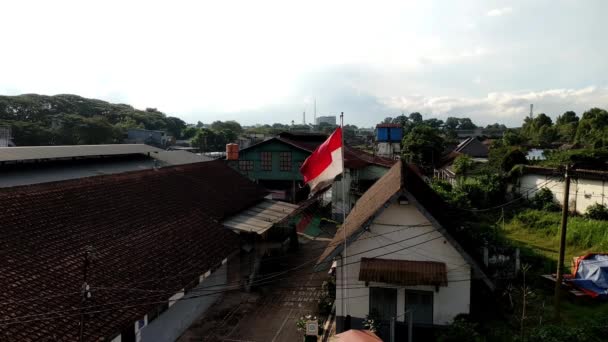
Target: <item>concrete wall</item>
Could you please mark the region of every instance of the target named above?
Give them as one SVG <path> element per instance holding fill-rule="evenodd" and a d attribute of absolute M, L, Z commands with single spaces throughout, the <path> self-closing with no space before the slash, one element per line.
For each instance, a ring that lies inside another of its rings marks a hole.
<path fill-rule="evenodd" d="M 396 155 L 400 155 L 401 149 L 400 143 L 378 142 L 376 146 L 376 154 L 380 156 L 388 158 L 392 158 Z"/>
<path fill-rule="evenodd" d="M 372 180 L 377 180 L 383 176 L 389 169 L 389 168 L 376 165 L 370 165 L 364 168 L 356 170 L 348 169 L 347 168 L 343 179 L 341 178 L 333 183 L 331 192 L 332 200 L 332 212 L 336 220 L 342 221 L 343 204 L 342 199 L 342 182 L 345 181 L 345 190 L 347 193 L 346 210 L 347 208 L 347 215 L 353 207 L 360 196 L 355 194 L 351 190 L 351 184 L 355 181 L 361 180 L 365 181 Z"/>
<path fill-rule="evenodd" d="M 397 311 L 399 321 L 405 321 L 405 289 L 430 291 L 434 293 L 433 304 L 433 324 L 438 325 L 449 324 L 458 313 L 469 313 L 470 307 L 470 289 L 471 267 L 443 236 L 431 226 L 429 221 L 421 214 L 413 204 L 394 204 L 384 210 L 382 214 L 374 220 L 369 232 L 365 232 L 359 239 L 347 247 L 347 256 L 343 276 L 339 261 L 336 272 L 337 278 L 336 311 L 337 316 L 342 317 L 347 314 L 353 316 L 353 322 L 360 322 L 369 312 L 369 289 L 364 282 L 358 280 L 360 265 L 359 261 L 363 257 L 379 257 L 385 259 L 390 259 L 445 262 L 447 267 L 448 287 L 439 287 L 438 291 L 432 286 L 397 286 L 389 284 L 375 283 L 370 283 L 369 286 L 374 286 L 398 288 Z M 429 233 L 412 239 L 388 246 L 386 245 L 397 241 L 401 241 L 425 233 Z M 342 285 L 344 281 L 346 285 L 344 292 L 344 312 L 342 306 Z M 424 225 L 420 227 L 403 227 L 411 225 Z M 417 244 L 421 244 L 414 247 L 407 248 Z M 434 238 L 438 238 L 431 241 L 427 241 Z"/>
<path fill-rule="evenodd" d="M 588 207 L 596 203 L 608 205 L 608 185 L 606 181 L 601 180 L 583 179 L 571 179 L 569 202 L 569 210 L 584 214 Z M 565 183 L 553 176 L 533 174 L 524 174 L 519 180 L 515 188 L 515 191 L 527 198 L 533 198 L 539 188 L 545 187 L 552 191 L 555 199 L 560 205 L 563 205 Z"/>
<path fill-rule="evenodd" d="M 146 326 L 141 329 L 141 341 L 146 342 L 173 342 L 200 316 L 221 297 L 221 293 L 192 299 L 182 300 L 173 303 L 168 310 L 163 313 L 156 319 Z M 188 293 L 185 294 L 186 297 L 221 291 L 227 283 L 228 266 L 225 264 L 207 277 L 198 285 Z M 209 288 L 211 286 L 215 287 Z"/>

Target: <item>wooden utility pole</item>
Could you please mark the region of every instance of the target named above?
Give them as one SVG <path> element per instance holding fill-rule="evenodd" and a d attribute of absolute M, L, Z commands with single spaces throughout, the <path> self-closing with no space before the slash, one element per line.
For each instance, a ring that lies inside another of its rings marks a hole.
<path fill-rule="evenodd" d="M 566 165 L 565 174 L 565 187 L 563 204 L 560 237 L 559 255 L 558 260 L 556 277 L 554 305 L 554 316 L 556 320 L 560 320 L 560 304 L 561 296 L 562 274 L 564 259 L 567 227 L 568 213 L 568 208 L 570 184 L 570 169 L 569 165 Z"/>

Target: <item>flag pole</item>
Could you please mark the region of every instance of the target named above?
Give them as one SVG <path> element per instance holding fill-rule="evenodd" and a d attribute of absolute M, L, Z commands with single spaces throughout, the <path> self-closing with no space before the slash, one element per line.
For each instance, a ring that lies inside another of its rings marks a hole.
<path fill-rule="evenodd" d="M 343 217 L 342 228 L 344 228 L 344 224 L 346 219 L 346 193 L 345 189 L 346 177 L 346 170 L 344 166 L 345 153 L 344 134 L 343 122 L 344 118 L 344 113 L 341 111 L 340 120 L 342 151 L 342 205 Z M 342 257 L 343 265 L 343 269 L 348 260 L 346 260 L 347 254 L 346 229 L 342 229 L 343 231 L 344 246 L 343 249 L 343 259 Z M 345 283 L 345 279 L 343 277 L 342 282 L 342 291 L 343 303 L 345 303 L 344 300 Z M 345 305 L 346 311 L 348 311 L 348 307 L 349 306 Z M 343 312 L 344 317 L 348 316 L 344 314 L 347 312 Z M 347 274 L 348 277 L 348 271 Z M 345 297 L 348 298 L 348 296 Z"/>

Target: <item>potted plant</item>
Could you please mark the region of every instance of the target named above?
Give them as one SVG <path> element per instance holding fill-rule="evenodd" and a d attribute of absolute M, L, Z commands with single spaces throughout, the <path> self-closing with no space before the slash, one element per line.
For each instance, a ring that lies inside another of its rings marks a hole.
<path fill-rule="evenodd" d="M 296 326 L 298 331 L 300 331 L 303 335 L 303 339 L 305 342 L 308 341 L 317 341 L 317 336 L 307 336 L 306 333 L 307 323 L 310 321 L 315 321 L 319 324 L 320 323 L 316 316 L 314 316 L 309 314 L 307 315 L 301 316 L 296 322 Z"/>

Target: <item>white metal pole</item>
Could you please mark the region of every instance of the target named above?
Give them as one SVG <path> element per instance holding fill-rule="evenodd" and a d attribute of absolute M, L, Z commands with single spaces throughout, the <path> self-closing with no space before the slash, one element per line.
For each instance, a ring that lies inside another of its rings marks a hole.
<path fill-rule="evenodd" d="M 341 134 L 342 152 L 342 199 L 343 221 L 342 223 L 344 244 L 343 259 L 343 268 L 347 262 L 347 255 L 346 230 L 344 229 L 344 225 L 346 218 L 346 193 L 345 189 L 346 177 L 346 170 L 344 166 L 345 153 L 344 134 L 343 122 L 345 113 L 341 112 L 340 119 Z M 343 294 L 345 291 L 345 281 L 344 276 L 342 280 Z M 346 311 L 348 311 L 348 307 L 349 306 L 345 305 Z M 346 272 L 346 276 L 348 277 L 348 272 Z M 346 315 L 346 312 L 342 313 Z M 348 295 L 345 296 L 348 298 Z"/>

